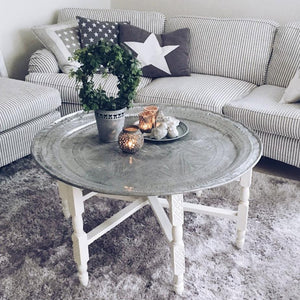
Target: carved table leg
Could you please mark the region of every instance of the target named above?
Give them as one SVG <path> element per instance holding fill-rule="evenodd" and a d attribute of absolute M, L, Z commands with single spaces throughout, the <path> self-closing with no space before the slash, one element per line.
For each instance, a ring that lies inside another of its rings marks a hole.
<path fill-rule="evenodd" d="M 58 188 L 60 197 L 62 201 L 62 203 L 63 213 L 66 219 L 69 219 L 71 215 L 70 214 L 68 202 L 68 194 L 71 187 L 63 182 L 59 181 L 57 181 Z"/>
<path fill-rule="evenodd" d="M 237 231 L 236 246 L 241 249 L 242 249 L 245 241 L 245 237 L 247 224 L 248 215 L 249 201 L 249 188 L 251 184 L 252 173 L 252 169 L 251 169 L 240 178 L 240 184 L 241 188 L 240 197 L 240 202 L 238 208 Z"/>
<path fill-rule="evenodd" d="M 171 255 L 174 277 L 174 289 L 177 294 L 182 294 L 184 289 L 184 283 L 185 261 L 185 255 L 183 239 L 183 225 L 184 221 L 183 204 L 183 195 L 173 195 L 168 197 L 169 204 L 170 210 L 170 216 L 172 227 L 172 235 L 173 239 L 171 243 Z"/>
<path fill-rule="evenodd" d="M 84 211 L 84 201 L 82 197 L 82 191 L 79 189 L 71 186 L 65 185 L 64 190 L 65 195 L 68 200 L 68 208 L 72 217 L 72 222 L 74 231 L 72 235 L 73 247 L 73 251 L 74 259 L 77 265 L 79 279 L 82 285 L 87 286 L 88 284 L 88 280 L 87 263 L 89 259 L 87 236 L 83 229 L 83 223 L 82 214 Z"/>

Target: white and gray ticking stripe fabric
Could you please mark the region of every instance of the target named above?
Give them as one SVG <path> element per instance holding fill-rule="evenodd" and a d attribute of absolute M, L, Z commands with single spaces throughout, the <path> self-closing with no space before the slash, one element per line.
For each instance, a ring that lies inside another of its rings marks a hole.
<path fill-rule="evenodd" d="M 70 78 L 68 74 L 62 73 L 54 73 L 50 74 L 44 73 L 31 73 L 25 77 L 25 80 L 32 83 L 38 84 L 49 87 L 55 88 L 59 90 L 61 96 L 62 102 L 66 102 L 79 104 L 80 102 L 79 95 L 78 97 L 78 92 L 75 87 L 76 85 L 75 80 L 74 78 Z"/>
<path fill-rule="evenodd" d="M 290 81 L 300 67 L 300 22 L 293 22 L 280 27 L 279 28 L 275 38 L 273 54 L 272 55 L 267 75 L 267 84 L 275 85 L 285 87 L 287 87 Z"/>
<path fill-rule="evenodd" d="M 278 135 L 256 131 L 255 131 L 260 138 L 262 142 L 263 146 L 263 155 L 265 156 L 300 168 L 300 140 L 286 137 Z"/>
<path fill-rule="evenodd" d="M 30 154 L 32 141 L 37 132 L 39 131 L 56 120 L 60 118 L 60 113 L 56 111 L 50 113 L 30 121 L 14 128 L 1 133 L 0 136 L 0 167 L 10 163 L 18 159 Z"/>
<path fill-rule="evenodd" d="M 55 57 L 49 50 L 45 49 L 41 49 L 34 52 L 29 61 L 28 72 L 31 73 L 58 73 L 60 70 L 58 64 L 58 63 Z"/>
<path fill-rule="evenodd" d="M 246 126 L 257 131 L 279 135 L 286 136 L 286 137 L 300 139 L 300 103 L 288 104 L 280 104 L 279 102 L 284 91 L 284 88 L 268 85 L 264 85 L 253 90 L 247 97 L 230 103 L 224 106 L 223 110 L 224 114 L 242 123 Z"/>
<path fill-rule="evenodd" d="M 148 31 L 160 34 L 164 32 L 165 17 L 162 13 L 158 12 L 142 11 L 126 10 L 116 9 L 95 9 L 73 8 L 65 8 L 59 11 L 58 22 L 64 22 L 69 20 L 74 19 L 78 16 L 94 19 L 101 21 L 112 21 L 116 22 L 125 21 L 130 22 L 130 24 L 144 29 Z"/>
<path fill-rule="evenodd" d="M 272 49 L 273 40 L 278 24 L 272 21 L 266 20 L 240 19 L 209 18 L 207 17 L 177 16 L 167 21 L 166 26 L 166 31 L 171 31 L 186 27 L 190 28 L 191 34 L 190 64 L 191 72 L 212 75 L 234 78 L 250 82 L 259 85 L 264 84 L 268 64 Z"/>
<path fill-rule="evenodd" d="M 70 78 L 68 74 L 63 73 L 49 74 L 36 73 L 32 73 L 27 75 L 25 79 L 30 82 L 39 84 L 44 86 L 51 87 L 58 89 L 61 95 L 62 102 L 72 103 L 79 105 L 80 103 L 80 99 L 78 95 L 78 90 L 76 90 L 76 83 L 74 78 Z M 108 96 L 116 96 L 118 91 L 117 86 L 117 78 L 111 74 L 104 79 L 101 74 L 95 74 L 94 77 L 95 86 L 98 87 L 100 84 L 105 91 L 106 89 Z M 144 87 L 151 82 L 151 79 L 142 77 L 138 89 L 140 89 Z"/>
<path fill-rule="evenodd" d="M 233 100 L 247 95 L 252 89 L 256 87 L 254 84 L 234 79 L 216 76 L 197 74 L 191 74 L 191 76 L 166 78 L 159 78 L 154 80 L 147 86 L 144 89 L 140 90 L 135 100 L 136 102 L 147 103 L 158 103 L 176 105 L 199 108 L 204 110 L 208 110 L 219 113 L 222 113 L 222 107 L 227 103 Z"/>
<path fill-rule="evenodd" d="M 62 117 L 64 116 L 75 112 L 80 111 L 83 109 L 82 106 L 83 105 L 79 105 L 71 103 L 66 103 L 64 101 L 59 109 L 60 112 Z"/>
<path fill-rule="evenodd" d="M 60 93 L 62 102 L 66 102 L 78 104 L 81 103 L 76 88 L 75 78 L 70 78 L 68 74 L 62 73 L 54 73 L 50 74 L 44 73 L 31 73 L 25 77 L 25 81 L 29 82 L 42 85 L 48 87 L 57 88 Z M 96 79 L 95 78 L 95 82 L 98 83 Z"/>
<path fill-rule="evenodd" d="M 0 88 L 1 92 L 0 97 L 0 133 L 35 118 L 53 111 L 61 105 L 61 100 L 59 92 L 55 89 L 52 89 L 36 85 L 26 82 L 18 80 L 6 78 L 0 78 Z"/>
<path fill-rule="evenodd" d="M 117 84 L 118 82 L 117 77 L 113 75 L 109 75 L 103 87 L 109 97 L 112 96 L 112 97 L 116 97 L 118 92 Z M 142 89 L 150 84 L 152 80 L 151 78 L 141 77 L 139 85 L 137 89 L 138 92 Z"/>

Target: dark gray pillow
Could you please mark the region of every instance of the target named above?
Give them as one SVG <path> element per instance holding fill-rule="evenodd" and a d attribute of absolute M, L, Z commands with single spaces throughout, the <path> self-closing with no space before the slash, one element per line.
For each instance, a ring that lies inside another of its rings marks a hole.
<path fill-rule="evenodd" d="M 81 47 L 83 48 L 88 46 L 91 44 L 96 44 L 98 41 L 103 40 L 109 42 L 118 44 L 119 26 L 119 22 L 112 22 L 95 20 L 78 16 L 76 18 L 78 21 L 80 36 Z"/>
<path fill-rule="evenodd" d="M 157 35 L 132 25 L 119 24 L 119 43 L 130 49 L 141 63 L 142 67 L 143 76 L 152 78 L 172 76 L 190 76 L 189 60 L 190 38 L 190 30 L 187 28 L 179 29 L 173 32 Z"/>

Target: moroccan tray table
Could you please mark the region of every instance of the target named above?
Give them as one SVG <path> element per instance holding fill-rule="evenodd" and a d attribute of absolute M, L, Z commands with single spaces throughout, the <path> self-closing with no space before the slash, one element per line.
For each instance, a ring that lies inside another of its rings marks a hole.
<path fill-rule="evenodd" d="M 174 116 L 188 126 L 189 134 L 175 141 L 160 143 L 145 142 L 143 148 L 135 154 L 122 153 L 117 143 L 100 143 L 93 113 L 80 112 L 64 117 L 49 127 L 39 132 L 32 145 L 32 153 L 35 159 L 44 170 L 57 179 L 65 217 L 72 217 L 74 231 L 72 237 L 74 258 L 77 264 L 80 282 L 86 287 L 88 283 L 87 263 L 89 259 L 88 246 L 103 235 L 146 205 L 150 205 L 171 247 L 171 257 L 174 276 L 174 290 L 180 295 L 184 289 L 184 277 L 185 265 L 183 235 L 184 211 L 228 218 L 237 222 L 236 246 L 242 249 L 244 243 L 248 213 L 248 203 L 252 169 L 261 157 L 262 147 L 259 138 L 252 132 L 240 124 L 222 116 L 210 112 L 180 107 L 159 106 L 166 116 Z M 236 210 L 217 208 L 185 202 L 183 200 L 183 193 L 194 191 L 200 195 L 201 190 L 226 184 L 238 179 L 241 187 L 240 202 Z M 85 201 L 95 195 L 131 202 L 129 205 L 89 232 L 84 232 L 82 215 Z M 143 106 L 136 106 L 127 112 L 126 123 L 133 124 L 137 119 L 138 113 L 143 110 Z M 165 208 L 169 209 L 169 218 L 165 212 Z M 84 193 L 83 189 L 93 192 Z"/>

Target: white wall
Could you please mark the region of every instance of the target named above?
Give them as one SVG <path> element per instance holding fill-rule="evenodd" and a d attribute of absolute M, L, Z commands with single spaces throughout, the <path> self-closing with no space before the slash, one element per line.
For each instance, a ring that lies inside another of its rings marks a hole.
<path fill-rule="evenodd" d="M 0 19 L 0 48 L 2 51 L 8 71 L 9 77 L 19 79 L 23 79 L 27 72 L 28 61 L 31 54 L 37 49 L 42 47 L 31 32 L 30 28 L 35 25 L 39 25 L 56 23 L 58 9 L 66 7 L 102 8 L 110 8 L 110 0 L 1 0 Z"/>
<path fill-rule="evenodd" d="M 300 0 L 125 0 L 111 0 L 111 8 L 121 8 L 141 10 L 152 10 L 159 11 L 168 16 L 177 15 L 197 15 L 223 17 L 246 17 L 267 18 L 272 19 L 281 23 L 285 23 L 291 21 L 300 21 Z"/>

